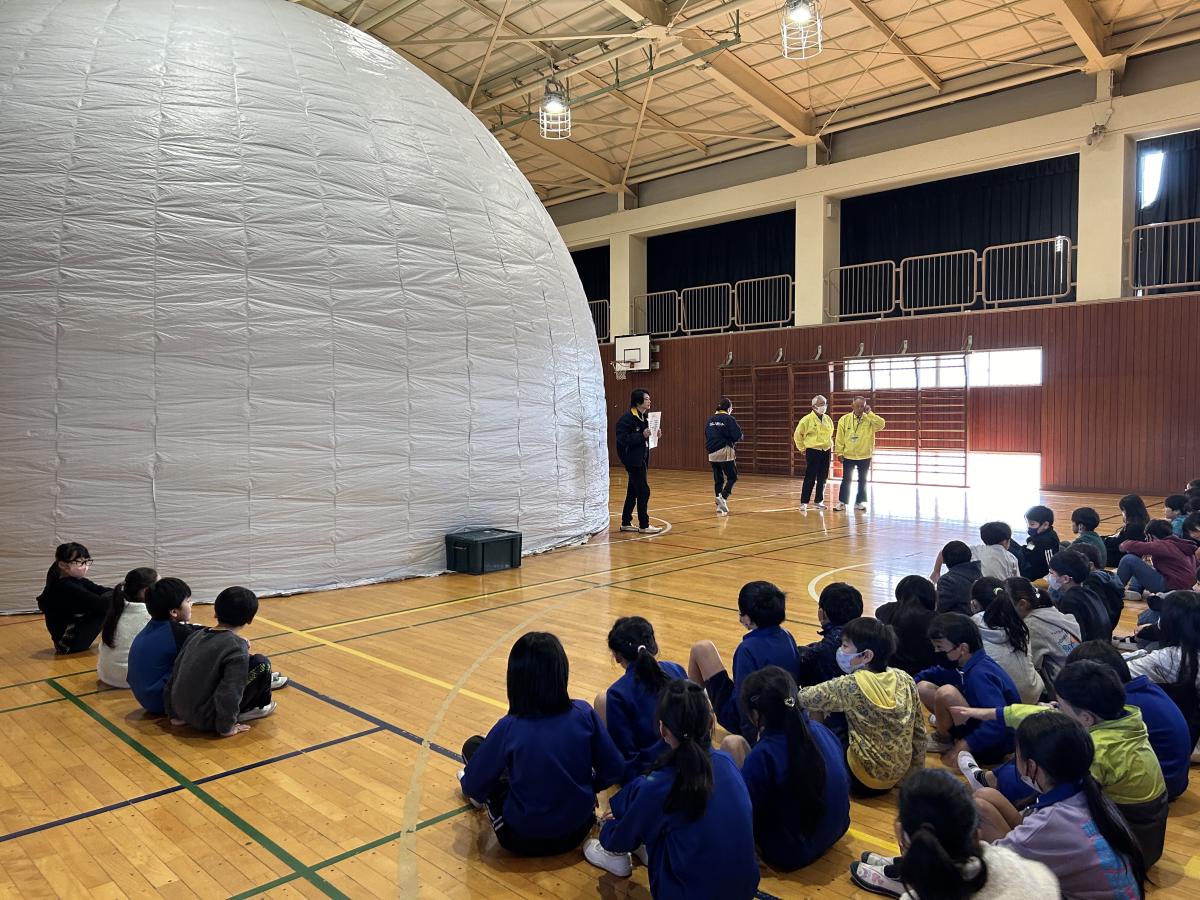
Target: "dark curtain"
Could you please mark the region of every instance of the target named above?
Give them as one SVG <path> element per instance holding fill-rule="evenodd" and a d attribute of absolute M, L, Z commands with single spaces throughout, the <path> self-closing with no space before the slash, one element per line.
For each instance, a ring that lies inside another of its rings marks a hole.
<path fill-rule="evenodd" d="M 1196 218 L 1200 218 L 1200 130 L 1140 141 L 1137 145 L 1137 163 L 1138 167 L 1136 224 L 1140 225 Z M 1143 207 L 1144 191 L 1143 178 L 1145 157 L 1154 153 L 1163 153 L 1158 195 L 1154 201 Z"/>
<path fill-rule="evenodd" d="M 570 252 L 586 294 L 588 301 L 609 299 L 610 253 L 610 248 L 607 244 L 598 247 Z"/>
<path fill-rule="evenodd" d="M 794 275 L 795 255 L 795 212 L 781 212 L 652 237 L 647 240 L 647 290 L 651 292 L 682 289 L 693 286 L 736 282 L 741 280 L 785 274 Z"/>
<path fill-rule="evenodd" d="M 981 252 L 988 246 L 1063 236 L 1077 238 L 1078 180 L 1078 155 L 1071 155 L 842 200 L 841 209 L 841 265 L 890 260 L 898 263 L 906 257 L 970 249 Z"/>

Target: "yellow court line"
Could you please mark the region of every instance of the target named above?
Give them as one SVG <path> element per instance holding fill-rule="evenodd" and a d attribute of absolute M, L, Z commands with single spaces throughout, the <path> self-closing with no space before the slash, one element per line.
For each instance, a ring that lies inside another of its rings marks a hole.
<path fill-rule="evenodd" d="M 419 680 L 449 690 L 455 689 L 453 684 L 350 647 L 305 632 L 261 616 L 255 618 L 271 626 L 296 635 L 309 638 L 321 644 Z M 507 711 L 508 705 L 491 697 L 465 689 L 459 689 L 458 693 L 492 706 Z"/>
<path fill-rule="evenodd" d="M 899 855 L 899 847 L 893 843 L 858 830 L 854 828 L 849 828 L 847 834 L 859 840 L 879 847 L 889 852 L 893 855 Z"/>

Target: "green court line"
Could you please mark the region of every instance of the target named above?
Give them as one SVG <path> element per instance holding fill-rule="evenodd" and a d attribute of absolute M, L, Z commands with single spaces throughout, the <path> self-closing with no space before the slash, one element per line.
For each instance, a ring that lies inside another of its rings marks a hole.
<path fill-rule="evenodd" d="M 62 702 L 67 698 L 60 697 L 50 699 L 13 707 L 0 709 L 0 714 L 10 713 L 56 703 Z M 100 693 L 106 689 L 98 689 L 91 691 L 75 694 L 78 697 L 82 697 L 89 696 Z"/>
<path fill-rule="evenodd" d="M 310 867 L 314 871 L 329 867 L 399 839 L 409 832 L 405 829 L 380 837 L 317 863 Z M 294 872 L 234 896 L 229 900 L 245 900 L 292 881 L 301 876 Z M 418 823 L 411 832 L 417 832 L 464 813 L 472 808 L 468 805 L 464 805 Z"/>
<path fill-rule="evenodd" d="M 307 866 L 213 796 L 197 785 L 148 748 L 52 678 L 47 683 L 67 700 L 176 782 L 215 812 L 269 852 L 294 870 L 294 877 L 303 877 L 328 896 L 342 900 L 349 900 L 349 897 L 315 873 L 311 867 Z"/>

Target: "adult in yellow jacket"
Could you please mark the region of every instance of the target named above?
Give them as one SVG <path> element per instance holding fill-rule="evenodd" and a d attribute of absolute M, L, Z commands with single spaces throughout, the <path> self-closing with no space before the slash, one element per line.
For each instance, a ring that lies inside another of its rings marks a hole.
<path fill-rule="evenodd" d="M 800 510 L 806 511 L 815 486 L 816 509 L 825 509 L 824 497 L 825 486 L 829 471 L 833 441 L 834 422 L 827 414 L 827 399 L 820 394 L 812 398 L 812 410 L 800 419 L 795 429 L 793 438 L 796 449 L 805 453 L 805 469 Z"/>
<path fill-rule="evenodd" d="M 838 503 L 833 509 L 842 511 L 849 502 L 850 486 L 854 472 L 858 471 L 858 483 L 856 501 L 856 509 L 866 509 L 867 501 L 866 482 L 874 447 L 876 433 L 884 429 L 886 424 L 883 418 L 873 413 L 868 402 L 862 397 L 857 397 L 853 400 L 851 412 L 844 415 L 838 421 L 834 443 L 834 452 L 842 459 L 843 473 Z"/>

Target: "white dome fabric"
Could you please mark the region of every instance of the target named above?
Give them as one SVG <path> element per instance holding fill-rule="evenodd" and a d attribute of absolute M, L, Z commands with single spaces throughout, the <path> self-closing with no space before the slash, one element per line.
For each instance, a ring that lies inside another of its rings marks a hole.
<path fill-rule="evenodd" d="M 521 530 L 526 552 L 574 542 L 608 526 L 608 470 L 601 365 L 584 294 L 565 245 L 525 178 L 479 121 L 430 78 L 370 37 L 284 0 L 0 0 L 0 612 L 33 609 L 57 542 L 80 541 L 96 557 L 92 579 L 111 585 L 138 564 L 187 580 L 201 601 L 233 583 L 274 594 L 435 573 L 445 568 L 444 533 L 482 525 Z"/>

